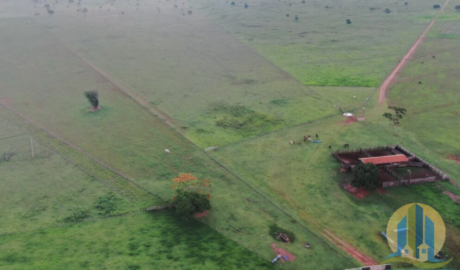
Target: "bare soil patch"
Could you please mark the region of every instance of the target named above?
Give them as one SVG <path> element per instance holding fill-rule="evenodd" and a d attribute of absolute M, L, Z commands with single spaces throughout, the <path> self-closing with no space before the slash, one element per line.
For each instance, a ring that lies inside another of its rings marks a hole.
<path fill-rule="evenodd" d="M 271 246 L 273 250 L 274 250 L 277 255 L 286 256 L 288 259 L 288 261 L 294 261 L 296 258 L 296 256 L 281 248 L 277 247 L 278 246 L 274 243 L 272 243 Z M 281 261 L 286 262 L 282 257 L 279 261 Z"/>
<path fill-rule="evenodd" d="M 451 155 L 447 157 L 447 159 L 456 161 L 459 165 L 460 163 L 460 158 L 456 157 L 452 155 Z"/>
<path fill-rule="evenodd" d="M 209 214 L 209 210 L 207 210 L 205 211 L 200 213 L 196 213 L 194 216 L 196 217 L 194 218 L 199 218 L 208 216 Z"/>
<path fill-rule="evenodd" d="M 344 189 L 351 193 L 353 195 L 358 199 L 361 199 L 367 196 L 372 192 L 368 190 L 363 188 L 358 188 L 351 186 L 352 185 L 348 183 L 344 185 Z"/>

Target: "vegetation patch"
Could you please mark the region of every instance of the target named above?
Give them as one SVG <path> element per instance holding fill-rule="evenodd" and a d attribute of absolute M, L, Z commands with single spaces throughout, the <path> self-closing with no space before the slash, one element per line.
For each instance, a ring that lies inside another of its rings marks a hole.
<path fill-rule="evenodd" d="M 275 126 L 282 124 L 283 120 L 271 115 L 269 115 L 254 111 L 246 106 L 240 105 L 230 105 L 223 103 L 217 103 L 211 106 L 211 110 L 215 113 L 219 115 L 215 121 L 216 126 L 228 129 L 232 129 L 240 133 L 244 136 L 248 136 L 253 134 L 257 132 L 258 133 L 262 130 L 269 130 Z"/>
<path fill-rule="evenodd" d="M 109 194 L 103 196 L 97 199 L 95 203 L 95 208 L 101 216 L 109 216 L 113 214 L 117 209 L 117 201 L 119 200 L 113 193 L 109 193 Z"/>

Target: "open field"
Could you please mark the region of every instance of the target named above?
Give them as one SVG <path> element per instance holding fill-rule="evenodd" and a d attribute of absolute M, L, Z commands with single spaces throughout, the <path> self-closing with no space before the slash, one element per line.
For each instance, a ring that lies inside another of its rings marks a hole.
<path fill-rule="evenodd" d="M 1 131 L 0 131 L 2 155 L 0 162 L 0 205 L 0 234 L 19 232 L 71 223 L 75 222 L 75 214 L 82 214 L 81 219 L 96 218 L 107 215 L 99 211 L 95 205 L 98 200 L 107 196 L 111 196 L 114 208 L 109 215 L 120 214 L 140 210 L 145 207 L 163 203 L 159 199 L 152 196 L 147 200 L 128 199 L 115 193 L 112 189 L 79 169 L 51 150 L 43 146 L 33 137 L 32 143 L 27 133 L 4 118 L 0 118 Z M 4 158 L 8 150 L 8 162 Z"/>
<path fill-rule="evenodd" d="M 229 2 L 202 0 L 202 8 L 219 24 L 225 29 L 231 32 L 246 44 L 305 84 L 310 85 L 341 86 L 358 86 L 377 87 L 427 26 L 437 11 L 431 7 L 435 4 L 442 4 L 446 1 L 405 1 L 409 4 L 404 6 L 404 1 L 388 2 L 359 0 L 347 1 L 345 5 L 332 0 L 310 1 L 303 5 L 300 1 L 251 1 L 248 8 L 244 9 L 244 1 L 235 1 L 237 6 L 231 7 Z M 384 13 L 385 8 L 392 10 L 389 14 Z M 352 23 L 348 26 L 345 19 L 350 19 Z M 296 15 L 299 19 L 295 20 Z"/>
<path fill-rule="evenodd" d="M 342 188 L 351 176 L 339 173 L 340 165 L 333 159 L 329 145 L 336 151 L 347 143 L 353 148 L 400 144 L 450 175 L 454 182 L 460 183 L 460 165 L 447 157 L 460 157 L 456 109 L 460 99 L 458 92 L 458 39 L 427 38 L 391 88 L 388 104 L 406 107 L 409 113 L 394 137 L 395 129 L 382 115 L 386 108 L 378 105 L 375 89 L 437 13 L 431 6 L 445 2 L 427 0 L 390 3 L 383 7 L 382 1 L 353 0 L 342 7 L 335 1 L 290 2 L 253 0 L 246 10 L 240 0 L 234 7 L 224 1 L 193 0 L 188 3 L 135 1 L 67 3 L 49 3 L 56 13 L 49 16 L 41 3 L 4 1 L 0 5 L 0 116 L 0 154 L 10 146 L 18 153 L 9 162 L 0 160 L 0 216 L 5 235 L 0 236 L 0 268 L 9 269 L 88 269 L 214 269 L 271 268 L 265 262 L 277 256 L 271 245 L 276 241 L 270 231 L 276 227 L 295 234 L 296 242 L 281 247 L 296 256 L 296 261 L 277 264 L 281 269 L 341 269 L 383 260 L 390 252 L 387 244 L 379 235 L 393 212 L 404 204 L 415 202 L 425 203 L 437 209 L 448 225 L 447 252 L 456 258 L 451 267 L 460 267 L 460 231 L 459 206 L 445 192 L 460 197 L 460 189 L 448 182 L 387 189 L 387 193 L 375 192 L 360 200 Z M 212 208 L 210 215 L 190 224 L 181 223 L 168 211 L 151 214 L 132 214 L 147 205 L 162 204 L 173 196 L 171 179 L 184 172 L 212 180 Z M 117 211 L 111 214 L 130 214 L 103 220 L 95 207 L 96 200 L 111 194 L 116 197 Z M 451 0 L 450 9 L 430 33 L 455 34 L 457 13 L 450 11 L 459 0 Z M 90 216 L 77 225 L 57 227 L 78 206 L 89 209 Z M 91 112 L 82 92 L 97 88 L 101 99 L 101 111 Z M 365 107 L 366 122 L 353 122 L 342 116 L 341 109 L 357 113 Z M 316 134 L 323 143 L 290 144 L 290 140 L 301 141 L 303 136 Z M 31 161 L 29 137 L 23 132 L 28 132 L 36 144 L 36 158 Z M 340 238 L 361 253 L 361 257 L 343 248 Z M 204 153 L 202 148 L 218 144 L 218 151 Z M 312 249 L 304 249 L 303 242 L 310 242 Z M 347 17 L 353 21 L 351 25 L 344 24 Z M 386 8 L 393 10 L 389 15 L 382 11 Z"/>
<path fill-rule="evenodd" d="M 357 265 L 356 261 L 328 243 L 318 232 L 312 231 L 303 222 L 299 223 L 276 205 L 227 171 L 192 145 L 167 125 L 144 109 L 66 48 L 49 37 L 45 31 L 32 25 L 24 24 L 23 19 L 2 20 L 2 49 L 11 52 L 8 57 L 10 67 L 1 75 L 6 84 L 2 94 L 3 102 L 15 113 L 24 117 L 16 117 L 16 122 L 24 121 L 33 128 L 45 128 L 40 132 L 55 138 L 48 140 L 51 147 L 56 147 L 61 155 L 77 164 L 81 164 L 80 156 L 75 154 L 75 149 L 87 156 L 91 156 L 129 178 L 138 186 L 167 200 L 173 195 L 171 179 L 181 172 L 191 172 L 200 177 L 207 177 L 212 181 L 213 211 L 204 221 L 219 232 L 232 239 L 267 260 L 272 259 L 275 254 L 270 245 L 274 240 L 268 229 L 274 224 L 289 231 L 295 231 L 298 238 L 311 243 L 314 247 L 314 252 L 307 251 L 301 244 L 285 248 L 297 256 L 296 261 L 282 266 L 287 269 L 295 269 L 307 263 L 314 268 L 334 269 L 343 265 Z M 82 94 L 86 89 L 98 89 L 101 99 L 102 110 L 96 113 L 90 112 Z M 54 143 L 62 138 L 74 147 L 72 151 L 63 150 Z M 171 154 L 165 154 L 164 148 L 171 149 Z M 15 29 L 15 35 L 7 29 Z M 229 207 L 237 205 L 241 207 Z"/>
<path fill-rule="evenodd" d="M 167 211 L 150 214 L 145 213 L 90 222 L 81 223 L 77 225 L 46 229 L 38 231 L 4 236 L 0 237 L 0 269 L 123 269 L 127 270 L 144 269 L 239 269 L 243 268 L 254 269 L 273 269 L 270 263 L 260 258 L 206 226 L 196 221 L 185 223 Z"/>

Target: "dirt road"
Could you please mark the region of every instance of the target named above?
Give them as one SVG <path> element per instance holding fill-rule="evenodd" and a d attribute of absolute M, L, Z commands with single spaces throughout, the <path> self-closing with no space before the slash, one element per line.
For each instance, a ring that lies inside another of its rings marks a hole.
<path fill-rule="evenodd" d="M 401 71 L 404 66 L 413 55 L 419 46 L 438 18 L 444 11 L 445 8 L 450 1 L 451 0 L 447 0 L 442 7 L 440 11 L 417 40 L 411 47 L 408 52 L 407 52 L 399 63 L 386 79 L 385 79 L 380 88 L 379 100 L 379 104 L 382 104 L 384 101 L 389 87 L 398 73 Z"/>

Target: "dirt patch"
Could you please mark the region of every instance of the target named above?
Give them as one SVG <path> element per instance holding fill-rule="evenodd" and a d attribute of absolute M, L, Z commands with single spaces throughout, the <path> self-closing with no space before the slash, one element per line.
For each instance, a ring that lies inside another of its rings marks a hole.
<path fill-rule="evenodd" d="M 5 105 L 3 106 L 9 107 L 12 103 L 11 99 L 7 98 L 0 98 L 0 104 Z"/>
<path fill-rule="evenodd" d="M 101 110 L 101 108 L 99 105 L 97 108 L 93 108 L 93 107 L 88 110 L 94 112 Z"/>
<path fill-rule="evenodd" d="M 200 213 L 196 213 L 194 216 L 196 217 L 194 218 L 199 218 L 208 216 L 209 214 L 209 210 L 207 210 L 205 211 Z"/>
<path fill-rule="evenodd" d="M 460 197 L 448 191 L 444 191 L 443 193 L 450 197 L 450 198 L 458 204 L 460 204 Z"/>
<path fill-rule="evenodd" d="M 373 265 L 377 265 L 379 264 L 370 257 L 360 252 L 350 245 L 338 237 L 328 230 L 326 228 L 325 233 L 322 233 L 323 236 L 353 257 L 364 265 L 369 266 Z"/>
<path fill-rule="evenodd" d="M 368 190 L 363 188 L 357 188 L 352 186 L 348 183 L 344 185 L 344 189 L 351 193 L 353 195 L 358 199 L 361 199 L 367 196 L 372 192 Z"/>
<path fill-rule="evenodd" d="M 447 159 L 456 161 L 459 165 L 460 163 L 460 158 L 456 157 L 452 155 L 450 156 L 448 156 Z"/>
<path fill-rule="evenodd" d="M 350 117 L 346 117 L 346 118 L 344 122 L 345 125 L 351 124 L 352 123 L 357 122 L 357 118 L 354 116 Z"/>
<path fill-rule="evenodd" d="M 272 243 L 271 246 L 273 250 L 274 250 L 277 255 L 286 256 L 288 259 L 288 261 L 294 261 L 296 258 L 297 257 L 287 251 L 281 248 L 278 248 L 276 244 L 274 243 Z M 282 257 L 279 261 L 281 261 L 286 262 Z"/>

